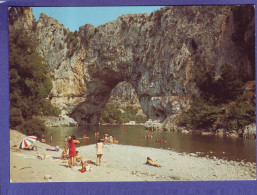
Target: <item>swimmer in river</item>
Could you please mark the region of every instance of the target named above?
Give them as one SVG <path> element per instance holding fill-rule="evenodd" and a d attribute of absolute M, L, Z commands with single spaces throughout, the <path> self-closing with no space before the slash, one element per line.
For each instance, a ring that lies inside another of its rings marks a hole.
<path fill-rule="evenodd" d="M 160 142 L 161 143 L 165 142 L 166 144 L 167 141 L 161 139 L 157 139 L 156 142 Z"/>

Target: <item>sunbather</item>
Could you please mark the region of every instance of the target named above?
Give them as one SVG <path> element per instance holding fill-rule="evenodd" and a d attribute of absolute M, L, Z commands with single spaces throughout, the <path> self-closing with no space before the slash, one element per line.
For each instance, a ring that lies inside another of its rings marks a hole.
<path fill-rule="evenodd" d="M 54 147 L 56 148 L 46 148 L 47 151 L 54 151 L 58 152 L 59 150 L 59 146 Z"/>
<path fill-rule="evenodd" d="M 147 161 L 146 164 L 148 164 L 158 167 L 162 167 L 160 165 L 154 162 L 153 161 L 150 157 L 147 157 Z"/>

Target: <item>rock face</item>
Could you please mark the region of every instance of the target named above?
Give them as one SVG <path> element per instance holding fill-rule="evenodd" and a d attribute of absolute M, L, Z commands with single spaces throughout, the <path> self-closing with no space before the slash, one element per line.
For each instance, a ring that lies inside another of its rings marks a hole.
<path fill-rule="evenodd" d="M 132 85 L 137 95 L 144 113 L 150 118 L 162 122 L 168 117 L 179 113 L 188 107 L 190 97 L 199 93 L 193 79 L 193 69 L 197 68 L 200 63 L 204 64 L 207 70 L 214 69 L 218 77 L 221 65 L 225 63 L 232 65 L 249 79 L 254 78 L 254 6 L 175 6 L 173 7 L 166 7 L 151 14 L 131 14 L 121 16 L 116 20 L 97 27 L 87 24 L 81 27 L 78 32 L 72 33 L 56 20 L 42 13 L 38 22 L 35 22 L 33 14 L 27 14 L 29 21 L 24 22 L 17 18 L 25 17 L 23 13 L 18 12 L 13 26 L 19 26 L 24 23 L 23 28 L 33 29 L 30 31 L 39 38 L 38 50 L 51 67 L 51 75 L 54 82 L 54 86 L 50 96 L 52 103 L 63 110 L 63 114 L 67 114 L 81 125 L 92 124 L 98 124 L 100 116 L 111 93 L 117 84 L 126 81 Z M 31 8 L 23 8 L 27 12 L 31 13 Z"/>
<path fill-rule="evenodd" d="M 242 129 L 243 133 L 243 137 L 246 138 L 252 138 L 256 139 L 256 123 L 252 124 L 251 124 L 247 126 Z"/>
<path fill-rule="evenodd" d="M 112 90 L 111 95 L 108 101 L 108 102 L 120 104 L 121 107 L 124 107 L 128 105 L 135 105 L 139 107 L 140 107 L 140 104 L 138 100 L 138 97 L 135 90 L 132 86 L 132 85 L 126 82 L 121 82 Z"/>

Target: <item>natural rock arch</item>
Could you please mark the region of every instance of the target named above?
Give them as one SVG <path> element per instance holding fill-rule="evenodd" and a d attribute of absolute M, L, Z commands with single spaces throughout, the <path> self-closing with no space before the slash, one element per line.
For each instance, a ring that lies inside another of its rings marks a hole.
<path fill-rule="evenodd" d="M 213 68 L 218 76 L 220 66 L 225 63 L 231 64 L 241 73 L 253 79 L 255 66 L 254 59 L 254 6 L 176 6 L 172 7 L 166 7 L 151 14 L 132 14 L 121 16 L 117 20 L 109 22 L 96 28 L 88 24 L 79 28 L 79 32 L 73 33 L 68 30 L 58 21 L 42 13 L 39 20 L 35 21 L 31 8 L 24 8 L 24 11 L 13 17 L 13 28 L 25 28 L 39 39 L 38 50 L 49 64 L 53 81 L 53 89 L 50 95 L 51 101 L 66 114 L 75 119 L 80 125 L 97 124 L 101 113 L 110 95 L 111 90 L 120 82 L 125 81 L 131 84 L 135 89 L 144 112 L 149 118 L 163 120 L 167 117 L 181 112 L 185 103 L 191 95 L 197 95 L 199 92 L 193 80 L 193 70 L 203 64 L 207 70 Z M 240 17 L 243 13 L 248 17 Z"/>
<path fill-rule="evenodd" d="M 218 70 L 223 63 L 228 62 L 241 69 L 243 63 L 249 71 L 251 64 L 249 60 L 235 57 L 231 52 L 241 55 L 236 44 L 232 39 L 231 27 L 227 21 L 231 22 L 235 20 L 230 15 L 236 15 L 237 10 L 232 7 L 217 7 L 168 7 L 155 12 L 149 16 L 146 14 L 123 15 L 116 20 L 96 28 L 90 25 L 86 25 L 80 28 L 79 34 L 86 40 L 85 46 L 87 53 L 84 61 L 84 65 L 87 69 L 88 74 L 87 85 L 88 92 L 85 100 L 69 115 L 81 124 L 97 124 L 101 113 L 112 89 L 120 82 L 125 81 L 131 84 L 134 88 L 137 94 L 142 108 L 145 114 L 150 118 L 162 122 L 169 116 L 180 113 L 188 103 L 188 99 L 191 95 L 199 93 L 193 81 L 192 69 L 199 65 L 199 61 L 208 64 L 209 67 L 214 67 Z M 207 19 L 211 17 L 215 23 L 210 24 Z M 246 7 L 241 7 L 250 13 L 250 9 Z M 219 40 L 209 38 L 217 36 L 218 33 Z M 201 28 L 196 26 L 201 19 Z M 232 49 L 227 50 L 228 44 Z M 226 22 L 226 29 L 223 29 Z M 220 34 L 220 29 L 224 30 Z M 219 54 L 223 58 L 218 58 Z M 176 29 L 173 28 L 176 23 Z M 204 17 L 207 21 L 203 21 Z M 252 23 L 248 20 L 248 24 Z"/>

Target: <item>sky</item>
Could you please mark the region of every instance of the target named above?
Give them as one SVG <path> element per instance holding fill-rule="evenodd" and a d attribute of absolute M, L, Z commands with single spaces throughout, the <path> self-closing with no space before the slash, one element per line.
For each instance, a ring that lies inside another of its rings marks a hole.
<path fill-rule="evenodd" d="M 56 19 L 67 28 L 68 28 L 72 31 L 79 30 L 79 27 L 88 24 L 94 25 L 96 27 L 100 25 L 104 24 L 110 21 L 115 20 L 120 16 L 124 14 L 141 13 L 147 13 L 149 14 L 161 8 L 161 6 L 121 6 L 117 7 L 33 7 L 33 12 L 37 21 L 41 13 L 42 12 L 46 14 L 51 17 Z"/>

